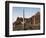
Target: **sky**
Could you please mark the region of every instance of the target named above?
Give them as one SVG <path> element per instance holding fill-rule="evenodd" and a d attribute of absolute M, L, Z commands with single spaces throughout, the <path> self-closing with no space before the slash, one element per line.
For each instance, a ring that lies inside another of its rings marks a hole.
<path fill-rule="evenodd" d="M 24 9 L 24 14 L 25 18 L 28 18 L 32 16 L 38 12 L 40 12 L 40 8 L 28 7 L 13 7 L 12 12 L 12 20 L 13 22 L 16 21 L 17 17 L 23 17 L 23 11 Z"/>

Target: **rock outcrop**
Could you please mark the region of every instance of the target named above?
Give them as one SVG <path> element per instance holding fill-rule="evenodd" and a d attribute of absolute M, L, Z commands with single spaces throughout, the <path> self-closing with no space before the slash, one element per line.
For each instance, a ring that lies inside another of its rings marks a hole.
<path fill-rule="evenodd" d="M 23 18 L 21 17 L 17 17 L 17 19 L 13 24 L 13 31 L 20 30 L 34 30 L 38 29 L 36 30 L 40 29 L 40 24 L 37 26 L 36 24 L 36 26 L 32 23 L 34 23 L 34 17 L 35 17 L 39 16 L 40 18 L 40 12 L 39 12 L 33 16 L 29 18 L 24 18 L 24 23 L 25 21 L 24 25 L 22 24 L 23 20 Z M 38 20 L 40 20 L 39 18 Z M 41 22 L 37 22 L 39 23 Z M 37 19 L 37 18 L 36 17 L 36 19 Z M 35 21 L 36 21 L 36 20 L 35 19 Z"/>

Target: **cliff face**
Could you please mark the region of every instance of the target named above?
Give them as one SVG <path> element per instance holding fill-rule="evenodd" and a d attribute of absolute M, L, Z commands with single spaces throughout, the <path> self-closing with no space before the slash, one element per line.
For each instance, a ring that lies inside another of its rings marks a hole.
<path fill-rule="evenodd" d="M 40 29 L 40 25 L 37 26 L 35 23 L 34 25 L 34 18 L 38 20 L 41 20 L 38 18 L 39 19 L 36 18 L 37 16 L 40 17 L 40 13 L 39 12 L 33 16 L 29 18 L 24 18 L 24 23 L 25 21 L 24 25 L 22 24 L 23 20 L 23 18 L 21 17 L 17 17 L 17 19 L 13 24 L 13 31 L 18 30 L 35 30 L 33 29 L 37 30 L 35 29 Z M 38 23 L 40 23 L 39 21 Z M 35 19 L 35 21 L 36 21 L 36 20 Z M 36 26 L 35 26 L 35 25 L 36 25 Z"/>

